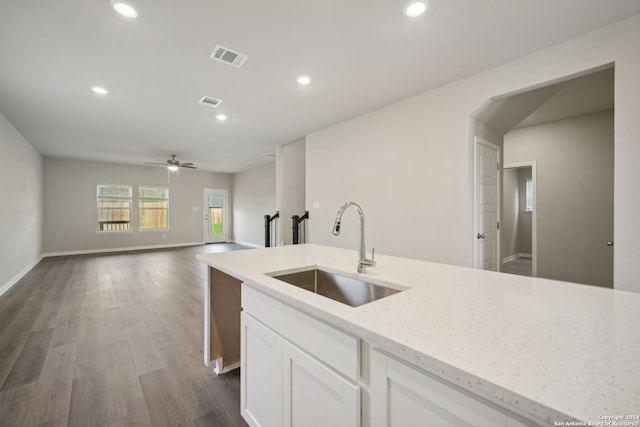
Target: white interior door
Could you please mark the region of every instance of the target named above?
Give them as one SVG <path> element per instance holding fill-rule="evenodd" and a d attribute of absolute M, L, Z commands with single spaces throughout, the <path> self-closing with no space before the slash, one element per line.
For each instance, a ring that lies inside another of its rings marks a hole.
<path fill-rule="evenodd" d="M 227 223 L 228 219 L 228 209 L 227 205 L 228 191 L 217 189 L 204 189 L 204 243 L 226 242 L 228 239 Z"/>
<path fill-rule="evenodd" d="M 475 229 L 474 235 L 475 241 L 475 267 L 486 270 L 499 271 L 498 227 L 499 173 L 499 147 L 489 142 L 476 137 L 475 144 Z"/>

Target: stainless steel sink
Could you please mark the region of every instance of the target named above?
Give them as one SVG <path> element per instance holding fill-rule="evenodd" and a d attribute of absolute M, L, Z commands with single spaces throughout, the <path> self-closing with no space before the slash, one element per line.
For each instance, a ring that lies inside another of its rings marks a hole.
<path fill-rule="evenodd" d="M 298 287 L 348 305 L 355 307 L 398 293 L 400 290 L 395 289 L 384 286 L 371 283 L 316 268 L 312 268 L 303 271 L 278 273 L 270 273 L 272 277 Z"/>

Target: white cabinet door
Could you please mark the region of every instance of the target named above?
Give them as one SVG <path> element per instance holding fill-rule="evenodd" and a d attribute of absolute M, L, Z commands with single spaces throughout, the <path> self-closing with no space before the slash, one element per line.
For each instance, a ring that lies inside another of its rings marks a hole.
<path fill-rule="evenodd" d="M 285 348 L 284 369 L 285 402 L 284 413 L 285 421 L 284 425 L 288 427 L 360 427 L 360 387 L 354 384 L 312 357 L 289 343 Z"/>
<path fill-rule="evenodd" d="M 326 427 L 360 427 L 360 386 L 353 382 L 359 373 L 358 341 L 359 340 L 242 284 L 241 342 L 241 414 L 252 427 Z"/>
<path fill-rule="evenodd" d="M 269 328 L 246 312 L 241 312 L 241 414 L 251 427 L 311 427 L 315 426 L 356 427 L 360 426 L 360 387 L 287 341 Z"/>
<path fill-rule="evenodd" d="M 507 416 L 499 411 L 452 387 L 441 382 L 421 371 L 404 364 L 377 351 L 372 351 L 372 384 L 371 389 L 372 427 L 414 427 L 430 426 L 498 427 L 507 425 Z"/>
<path fill-rule="evenodd" d="M 244 419 L 253 427 L 279 427 L 283 425 L 283 362 L 283 341 L 278 335 L 250 316 L 242 311 L 241 316 L 241 413 Z"/>

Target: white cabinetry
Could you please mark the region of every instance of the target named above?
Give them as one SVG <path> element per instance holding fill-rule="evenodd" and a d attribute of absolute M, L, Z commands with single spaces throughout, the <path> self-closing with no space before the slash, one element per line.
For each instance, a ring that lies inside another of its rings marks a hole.
<path fill-rule="evenodd" d="M 316 426 L 320 427 L 329 426 L 360 426 L 360 387 L 339 375 L 329 368 L 309 355 L 289 344 L 285 350 L 287 354 L 284 370 L 285 385 L 284 426 Z"/>
<path fill-rule="evenodd" d="M 242 288 L 241 341 L 241 413 L 251 427 L 361 427 L 361 411 L 366 411 L 365 427 L 421 427 L 425 426 L 488 427 L 521 427 L 538 425 L 497 406 L 416 367 L 377 350 L 368 351 L 368 344 L 362 350 L 359 339 L 301 312 L 244 284 Z"/>
<path fill-rule="evenodd" d="M 251 426 L 283 426 L 283 376 L 282 372 L 283 340 L 272 331 L 259 322 L 243 312 L 241 316 L 241 395 L 242 415 Z"/>
<path fill-rule="evenodd" d="M 527 425 L 465 392 L 443 382 L 424 372 L 377 351 L 372 351 L 371 387 L 372 427 L 420 427 L 425 426 L 454 427 L 523 427 Z"/>
<path fill-rule="evenodd" d="M 241 367 L 242 371 L 241 394 L 241 409 L 243 417 L 251 426 L 272 427 L 342 426 L 347 427 L 356 427 L 360 425 L 360 387 L 355 383 L 358 363 L 358 340 L 248 287 L 243 284 L 242 297 L 243 311 L 241 315 Z M 327 361 L 335 361 L 334 366 Z"/>

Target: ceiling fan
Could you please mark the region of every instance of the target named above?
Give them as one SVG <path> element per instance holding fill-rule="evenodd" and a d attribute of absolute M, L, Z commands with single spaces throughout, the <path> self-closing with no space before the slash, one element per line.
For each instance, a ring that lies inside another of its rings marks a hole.
<path fill-rule="evenodd" d="M 149 165 L 166 166 L 169 171 L 178 171 L 180 168 L 197 169 L 197 168 L 193 163 L 189 162 L 184 163 L 176 160 L 176 153 L 171 155 L 172 158 L 167 160 L 163 163 L 157 162 L 145 162 L 145 164 Z"/>

